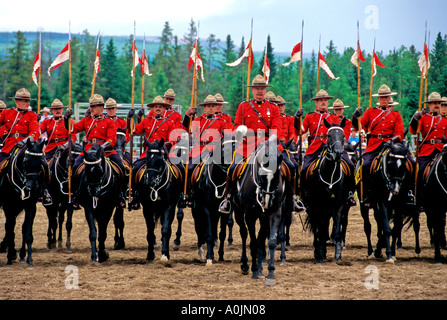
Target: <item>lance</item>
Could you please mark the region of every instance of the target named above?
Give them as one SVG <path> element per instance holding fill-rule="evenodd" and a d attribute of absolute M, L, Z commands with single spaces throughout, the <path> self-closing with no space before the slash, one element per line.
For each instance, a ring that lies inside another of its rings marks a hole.
<path fill-rule="evenodd" d="M 361 92 L 360 79 L 361 74 L 360 73 L 360 46 L 359 25 L 359 21 L 357 21 L 357 39 L 358 37 L 357 44 L 357 73 L 358 81 L 357 79 L 358 87 L 358 108 L 361 108 L 361 95 L 360 97 Z M 360 202 L 363 202 L 363 174 L 362 165 L 359 166 L 360 189 Z M 360 141 L 359 156 L 361 162 L 362 160 L 362 147 L 361 143 L 362 135 L 361 116 L 358 119 L 359 137 Z M 371 105 L 371 100 L 370 103 Z M 362 161 L 361 164 L 363 163 Z"/>
<path fill-rule="evenodd" d="M 72 121 L 71 116 L 68 120 L 68 148 L 69 152 L 68 171 L 68 183 L 69 207 L 72 208 L 72 194 L 71 190 L 72 184 L 72 147 Z M 69 39 L 68 43 L 69 57 L 69 93 L 68 108 L 71 109 L 72 107 L 71 102 L 71 97 L 72 75 L 72 66 L 71 43 L 71 22 L 69 22 Z"/>
<path fill-rule="evenodd" d="M 317 77 L 316 88 L 316 92 L 320 91 L 319 90 L 319 82 L 320 66 L 319 68 L 320 62 L 319 64 L 320 60 L 320 56 L 321 44 L 321 35 L 320 33 L 319 40 L 319 47 L 317 61 Z"/>
<path fill-rule="evenodd" d="M 131 108 L 134 109 L 135 93 L 135 58 L 136 60 L 135 51 L 136 44 L 135 42 L 136 34 L 135 36 L 136 30 L 136 23 L 134 20 L 134 31 L 132 47 L 132 89 Z M 129 130 L 130 136 L 130 154 L 132 158 L 133 156 L 133 134 L 134 120 L 133 116 L 130 120 L 130 126 Z M 132 163 L 129 167 L 129 185 L 128 196 L 129 202 L 131 201 L 132 176 L 132 170 L 133 168 Z M 129 203 L 129 207 L 130 207 L 130 203 Z"/>
<path fill-rule="evenodd" d="M 39 36 L 39 55 L 40 65 L 38 73 L 38 108 L 37 113 L 40 114 L 41 100 L 41 73 L 42 65 L 41 67 L 42 57 L 41 38 L 41 31 L 40 29 Z"/>
<path fill-rule="evenodd" d="M 96 78 L 97 72 L 99 69 L 99 61 L 98 59 L 99 49 L 100 33 L 98 33 L 96 51 L 95 56 L 94 71 L 93 76 L 92 87 L 91 96 L 93 96 L 94 95 Z M 97 65 L 98 62 L 98 67 Z"/>
<path fill-rule="evenodd" d="M 302 104 L 303 84 L 303 36 L 304 24 L 304 20 L 302 20 L 302 24 L 301 45 L 301 51 L 300 56 L 301 54 L 300 63 L 300 93 L 299 108 L 302 109 Z M 298 172 L 301 172 L 302 162 L 302 142 L 301 121 L 301 116 L 299 119 L 299 127 L 298 131 L 299 137 L 299 155 L 298 168 Z M 299 185 L 300 185 L 300 181 L 297 181 Z M 301 196 L 301 191 L 303 190 L 300 190 L 300 198 Z"/>
<path fill-rule="evenodd" d="M 372 106 L 372 97 L 373 81 L 374 63 L 374 57 L 375 49 L 376 39 L 374 36 L 374 41 L 373 52 L 371 62 L 371 67 L 370 84 L 369 101 L 369 108 L 373 107 Z"/>
<path fill-rule="evenodd" d="M 190 106 L 192 108 L 196 108 L 197 106 L 197 62 L 198 48 L 199 26 L 199 22 L 198 25 L 194 47 L 195 47 L 194 58 L 194 65 L 192 81 L 191 103 Z M 186 197 L 187 191 L 188 174 L 189 162 L 189 152 L 188 154 L 188 158 L 185 165 L 185 179 L 184 183 L 183 196 Z M 188 139 L 189 141 L 189 136 L 191 132 L 192 123 L 195 117 L 195 115 L 193 115 L 190 119 L 188 127 Z"/>
<path fill-rule="evenodd" d="M 246 96 L 246 100 L 249 101 L 250 79 L 251 67 L 253 59 L 252 52 L 252 44 L 253 26 L 253 19 L 252 17 L 251 24 L 251 35 L 249 43 L 248 65 L 247 76 L 247 83 Z"/>
<path fill-rule="evenodd" d="M 427 22 L 426 20 L 425 27 L 425 38 L 424 42 L 423 53 L 422 53 L 425 57 L 425 66 L 421 69 L 421 73 L 420 78 L 421 78 L 420 85 L 420 90 L 419 101 L 418 112 L 421 112 L 422 107 L 423 91 L 424 77 L 426 78 L 428 75 L 428 56 L 429 55 L 425 56 L 425 50 L 427 43 Z M 416 136 L 416 140 L 415 145 L 416 145 L 415 156 L 416 160 L 415 179 L 415 198 L 417 194 L 417 186 L 419 167 L 418 158 L 419 160 L 420 142 L 419 144 L 420 134 L 420 122 L 419 122 Z"/>
<path fill-rule="evenodd" d="M 141 109 L 144 110 L 144 104 L 145 84 L 144 67 L 145 59 L 145 32 L 144 34 L 143 45 L 142 62 L 143 64 L 140 64 L 142 69 L 141 70 L 142 77 L 141 102 Z M 141 134 L 140 135 L 140 154 L 142 154 L 143 149 L 143 144 L 144 140 L 143 137 L 144 133 L 143 133 Z M 144 112 L 141 119 L 142 121 L 144 118 Z"/>

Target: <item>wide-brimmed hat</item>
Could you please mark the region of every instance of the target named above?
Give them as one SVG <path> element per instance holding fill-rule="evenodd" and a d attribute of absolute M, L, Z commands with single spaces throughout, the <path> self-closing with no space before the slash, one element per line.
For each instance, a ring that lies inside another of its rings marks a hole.
<path fill-rule="evenodd" d="M 102 96 L 98 94 L 94 94 L 94 95 L 90 97 L 89 102 L 90 106 L 93 106 L 104 105 L 104 100 Z"/>
<path fill-rule="evenodd" d="M 345 106 L 343 102 L 339 99 L 336 99 L 331 107 L 328 107 L 328 109 L 344 109 L 349 108 L 349 106 Z"/>
<path fill-rule="evenodd" d="M 283 105 L 288 104 L 291 102 L 286 102 L 284 98 L 278 95 L 276 98 L 276 101 L 277 105 Z"/>
<path fill-rule="evenodd" d="M 252 84 L 247 86 L 248 87 L 272 87 L 272 85 L 268 85 L 266 80 L 265 79 L 262 75 L 256 75 L 252 81 Z"/>
<path fill-rule="evenodd" d="M 310 99 L 316 101 L 317 100 L 326 98 L 327 99 L 334 99 L 334 97 L 333 96 L 329 96 L 328 92 L 322 89 L 316 94 L 316 97 Z"/>
<path fill-rule="evenodd" d="M 205 99 L 203 103 L 199 104 L 199 106 L 204 106 L 212 104 L 220 104 L 217 101 L 215 96 L 213 95 L 208 95 Z"/>
<path fill-rule="evenodd" d="M 428 97 L 427 101 L 424 101 L 424 104 L 434 102 L 440 102 L 442 103 L 444 101 L 441 96 L 438 92 L 432 92 Z"/>
<path fill-rule="evenodd" d="M 175 93 L 173 89 L 168 89 L 164 94 L 163 98 L 170 98 L 175 99 Z"/>
<path fill-rule="evenodd" d="M 106 110 L 108 108 L 114 108 L 118 107 L 117 103 L 116 102 L 113 98 L 110 98 L 106 101 L 105 106 Z"/>
<path fill-rule="evenodd" d="M 153 102 L 146 105 L 151 108 L 155 106 L 156 105 L 161 105 L 166 108 L 170 106 L 170 104 L 166 103 L 162 97 L 160 96 L 156 96 L 153 100 Z"/>
<path fill-rule="evenodd" d="M 442 97 L 442 102 L 441 103 L 442 105 L 446 105 L 447 103 L 447 97 Z"/>
<path fill-rule="evenodd" d="M 215 98 L 218 104 L 228 104 L 228 102 L 224 100 L 223 96 L 219 93 L 218 92 L 215 96 Z"/>
<path fill-rule="evenodd" d="M 48 112 L 46 113 L 50 113 L 50 109 L 46 107 L 44 107 L 41 111 L 41 113 Z"/>
<path fill-rule="evenodd" d="M 23 88 L 20 88 L 16 93 L 14 97 L 9 97 L 16 100 L 37 100 L 35 99 L 31 99 L 31 97 L 30 93 L 27 89 Z"/>
<path fill-rule="evenodd" d="M 51 105 L 50 109 L 58 108 L 62 108 L 61 107 L 63 108 L 63 104 L 59 99 L 54 99 L 54 100 Z M 44 112 L 44 110 L 41 111 Z"/>
<path fill-rule="evenodd" d="M 393 106 L 401 104 L 399 103 L 394 101 L 392 97 L 390 99 L 389 106 Z M 380 105 L 380 103 L 375 103 L 378 105 Z"/>
<path fill-rule="evenodd" d="M 391 92 L 391 89 L 386 85 L 382 85 L 379 89 L 377 94 L 374 94 L 371 96 L 376 97 L 384 97 L 397 95 L 397 93 L 393 92 Z"/>
<path fill-rule="evenodd" d="M 276 103 L 277 102 L 277 98 L 275 94 L 271 91 L 268 91 L 266 94 L 265 99 L 269 101 L 270 102 Z"/>
<path fill-rule="evenodd" d="M 7 106 L 6 105 L 4 101 L 0 100 L 0 110 L 6 109 Z"/>

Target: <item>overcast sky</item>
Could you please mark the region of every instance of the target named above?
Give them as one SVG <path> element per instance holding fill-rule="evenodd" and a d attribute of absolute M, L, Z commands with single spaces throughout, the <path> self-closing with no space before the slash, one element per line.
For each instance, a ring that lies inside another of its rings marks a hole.
<path fill-rule="evenodd" d="M 70 20 L 72 33 L 79 33 L 86 29 L 95 36 L 99 31 L 105 35 L 133 35 L 133 25 L 136 20 L 136 35 L 160 36 L 165 21 L 169 21 L 175 35 L 181 37 L 186 33 L 190 21 L 200 22 L 200 39 L 207 38 L 211 33 L 223 41 L 229 33 L 237 46 L 243 37 L 248 41 L 251 29 L 251 21 L 253 17 L 253 48 L 257 51 L 263 51 L 269 33 L 275 52 L 290 52 L 294 45 L 301 40 L 302 23 L 304 19 L 304 52 L 318 51 L 319 39 L 321 34 L 321 47 L 323 52 L 331 39 L 341 53 L 344 48 L 357 46 L 357 20 L 360 26 L 360 41 L 362 49 L 371 52 L 376 36 L 376 51 L 382 51 L 386 54 L 395 47 L 415 45 L 420 52 L 424 42 L 426 20 L 428 27 L 431 45 L 439 31 L 444 36 L 447 32 L 447 1 L 443 0 L 408 1 L 398 0 L 321 0 L 317 1 L 287 0 L 221 0 L 217 1 L 203 0 L 139 0 L 121 1 L 85 0 L 67 1 L 45 0 L 24 0 L 18 1 L 2 0 L 0 12 L 0 31 L 36 31 L 41 27 L 44 31 L 67 32 Z"/>

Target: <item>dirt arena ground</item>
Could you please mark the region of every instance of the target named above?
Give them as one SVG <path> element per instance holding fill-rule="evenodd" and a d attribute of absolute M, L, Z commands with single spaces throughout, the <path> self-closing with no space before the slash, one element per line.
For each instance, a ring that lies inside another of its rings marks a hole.
<path fill-rule="evenodd" d="M 403 249 L 399 250 L 395 264 L 386 264 L 383 259 L 368 259 L 362 219 L 357 206 L 351 209 L 347 237 L 347 247 L 343 252 L 343 264 L 336 264 L 333 260 L 334 247 L 329 247 L 328 252 L 329 261 L 317 266 L 313 258 L 312 237 L 308 232 L 303 231 L 299 217 L 295 216 L 291 231 L 291 244 L 287 252 L 287 261 L 284 265 L 276 264 L 277 286 L 267 288 L 263 280 L 254 280 L 241 274 L 239 262 L 241 249 L 238 225 L 234 227 L 234 247 L 226 247 L 225 262 L 217 262 L 207 267 L 203 261 L 198 260 L 193 222 L 190 209 L 186 209 L 183 227 L 182 245 L 178 251 L 171 251 L 171 260 L 167 265 L 160 262 L 160 251 L 156 250 L 156 261 L 149 265 L 145 261 L 147 249 L 145 222 L 141 211 L 125 212 L 125 233 L 126 249 L 117 251 L 113 250 L 114 225 L 111 220 L 106 246 L 110 255 L 109 261 L 99 264 L 90 262 L 90 245 L 88 239 L 88 228 L 83 211 L 75 211 L 72 235 L 72 251 L 68 252 L 65 248 L 48 249 L 46 236 L 48 221 L 44 210 L 39 203 L 34 226 L 34 268 L 28 268 L 26 264 L 17 262 L 10 266 L 6 266 L 6 253 L 0 254 L 0 300 L 213 300 L 443 300 L 447 298 L 447 265 L 434 264 L 433 255 L 426 225 L 425 214 L 421 214 L 421 230 L 420 234 L 422 253 L 420 257 L 416 257 L 414 251 L 414 234 L 412 229 L 403 233 Z M 24 213 L 19 216 L 16 228 L 16 247 L 21 245 L 21 225 Z M 4 215 L 0 214 L 0 239 L 4 236 Z M 74 288 L 70 276 L 78 275 L 78 289 Z M 158 226 L 156 239 L 160 240 L 160 230 Z M 177 227 L 176 220 L 173 225 L 173 235 Z M 375 226 L 373 224 L 373 239 L 375 243 Z M 279 254 L 277 250 L 276 257 L 278 262 Z"/>

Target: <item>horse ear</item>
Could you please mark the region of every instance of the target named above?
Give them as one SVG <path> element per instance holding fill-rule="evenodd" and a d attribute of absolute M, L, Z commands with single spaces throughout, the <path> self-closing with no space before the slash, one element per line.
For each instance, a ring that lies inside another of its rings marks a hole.
<path fill-rule="evenodd" d="M 27 149 L 31 149 L 32 147 L 32 141 L 31 143 L 30 139 L 26 139 L 26 141 Z"/>
<path fill-rule="evenodd" d="M 82 143 L 82 149 L 84 156 L 85 156 L 87 152 L 86 149 L 86 145 L 84 141 Z"/>
<path fill-rule="evenodd" d="M 159 146 L 161 149 L 164 145 L 164 138 L 161 138 L 160 142 L 159 140 Z"/>
<path fill-rule="evenodd" d="M 290 148 L 291 143 L 292 145 L 293 139 L 292 137 L 290 140 L 289 138 L 289 140 L 286 144 L 286 148 Z"/>
<path fill-rule="evenodd" d="M 340 125 L 343 129 L 345 127 L 347 118 L 345 117 L 344 117 L 340 124 Z"/>
<path fill-rule="evenodd" d="M 447 142 L 447 137 L 446 139 L 445 135 L 443 135 L 442 140 L 442 141 L 445 145 Z"/>

